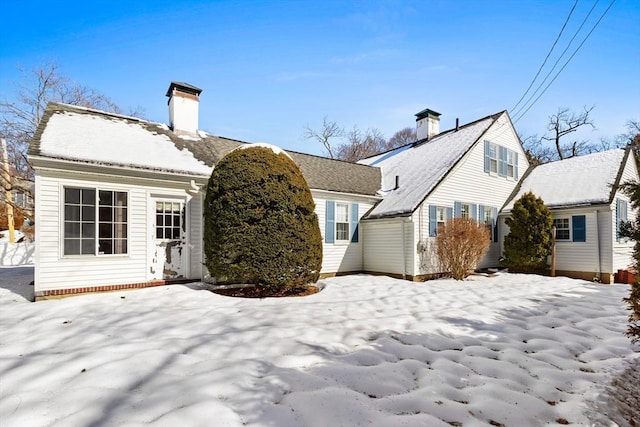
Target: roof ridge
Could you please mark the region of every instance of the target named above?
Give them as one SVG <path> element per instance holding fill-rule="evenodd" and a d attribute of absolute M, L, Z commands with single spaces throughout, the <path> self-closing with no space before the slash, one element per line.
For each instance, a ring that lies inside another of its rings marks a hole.
<path fill-rule="evenodd" d="M 154 122 L 149 120 L 121 113 L 111 112 L 94 108 L 59 102 L 48 102 L 47 109 L 53 106 L 58 106 L 63 107 L 66 109 L 76 110 L 81 113 L 94 113 L 102 115 L 125 119 L 141 122 L 160 125 L 167 125 L 159 122 Z"/>

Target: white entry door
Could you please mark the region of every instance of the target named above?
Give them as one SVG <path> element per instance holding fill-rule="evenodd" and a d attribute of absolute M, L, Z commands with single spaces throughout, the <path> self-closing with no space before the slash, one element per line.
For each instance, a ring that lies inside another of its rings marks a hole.
<path fill-rule="evenodd" d="M 185 229 L 185 201 L 154 199 L 155 209 L 155 216 L 153 226 L 155 235 L 154 248 L 151 271 L 154 279 L 160 279 L 167 280 L 184 278 L 186 274 L 185 269 L 186 248 Z"/>

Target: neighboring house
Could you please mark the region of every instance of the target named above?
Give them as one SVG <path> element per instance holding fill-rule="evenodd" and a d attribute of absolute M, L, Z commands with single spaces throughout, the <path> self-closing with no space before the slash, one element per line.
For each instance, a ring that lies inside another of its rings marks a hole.
<path fill-rule="evenodd" d="M 638 182 L 638 169 L 630 147 L 626 149 L 616 149 L 563 160 L 537 166 L 528 172 L 514 193 L 505 204 L 500 217 L 500 242 L 508 233 L 508 228 L 504 222 L 516 200 L 529 191 L 542 199 L 552 212 L 556 229 L 556 274 L 612 284 L 615 271 L 627 268 L 632 262 L 633 242 L 619 236 L 619 226 L 621 221 L 633 220 L 635 216 L 629 205 L 629 197 L 620 190 L 620 184 L 631 181 Z"/>
<path fill-rule="evenodd" d="M 206 185 L 214 166 L 223 156 L 245 143 L 235 140 L 214 136 L 198 130 L 198 106 L 201 90 L 188 84 L 172 82 L 167 93 L 171 126 L 69 105 L 52 103 L 48 106 L 29 149 L 29 159 L 35 170 L 36 213 L 35 297 L 39 299 L 57 295 L 150 286 L 174 282 L 206 279 L 207 273 L 203 266 L 202 211 Z M 288 152 L 300 168 L 311 189 L 324 241 L 322 275 L 362 271 L 362 232 L 358 227 L 359 219 L 379 201 L 380 172 L 378 168 L 338 161 L 300 153 Z"/>
<path fill-rule="evenodd" d="M 382 171 L 382 186 L 384 197 L 364 219 L 361 225 L 365 237 L 363 267 L 366 272 L 387 274 L 410 279 L 418 279 L 433 276 L 443 272 L 435 255 L 435 243 L 439 228 L 451 217 L 469 217 L 485 223 L 490 230 L 492 242 L 488 252 L 481 262 L 481 267 L 497 266 L 501 253 L 496 226 L 499 210 L 516 186 L 521 176 L 529 165 L 518 136 L 506 111 L 501 112 L 444 132 L 439 132 L 439 113 L 427 109 L 417 114 L 418 142 L 360 161 L 364 164 L 380 167 Z"/>

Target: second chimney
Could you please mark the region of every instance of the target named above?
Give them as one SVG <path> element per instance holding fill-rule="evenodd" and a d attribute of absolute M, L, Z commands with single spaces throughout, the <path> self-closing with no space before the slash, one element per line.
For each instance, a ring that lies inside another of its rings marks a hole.
<path fill-rule="evenodd" d="M 429 140 L 435 136 L 439 134 L 440 113 L 434 111 L 429 109 L 426 109 L 414 115 L 416 116 L 416 127 L 417 139 L 418 141 L 426 139 Z"/>
<path fill-rule="evenodd" d="M 198 128 L 199 104 L 199 95 L 203 90 L 189 84 L 182 82 L 171 82 L 166 95 L 169 99 L 168 103 L 169 111 L 170 126 L 174 133 L 178 135 L 196 135 Z"/>

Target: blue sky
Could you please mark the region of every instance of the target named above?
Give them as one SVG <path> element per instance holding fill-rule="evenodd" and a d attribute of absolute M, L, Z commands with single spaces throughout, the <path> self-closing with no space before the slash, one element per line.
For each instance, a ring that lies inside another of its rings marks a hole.
<path fill-rule="evenodd" d="M 462 124 L 502 110 L 511 110 L 528 87 L 564 23 L 576 0 L 548 1 L 262 1 L 111 1 L 4 1 L 0 43 L 0 98 L 11 100 L 21 79 L 18 64 L 28 69 L 55 60 L 63 74 L 108 96 L 125 109 L 141 106 L 149 120 L 167 122 L 166 91 L 171 80 L 188 82 L 201 88 L 200 127 L 212 133 L 252 142 L 267 142 L 298 151 L 322 154 L 322 146 L 302 140 L 303 125 L 319 128 L 324 115 L 345 127 L 378 128 L 388 137 L 401 128 L 415 125 L 415 113 L 428 107 L 441 113 L 441 130 L 453 127 L 457 117 Z M 592 116 L 598 129 L 581 135 L 595 141 L 622 133 L 628 119 L 640 119 L 640 1 L 616 0 L 595 30 L 543 96 L 516 123 L 517 130 L 524 135 L 544 132 L 548 116 L 564 106 L 575 110 L 594 105 Z M 580 0 L 541 76 L 545 77 L 593 6 L 593 11 L 545 86 L 582 41 L 612 1 Z"/>

